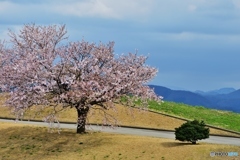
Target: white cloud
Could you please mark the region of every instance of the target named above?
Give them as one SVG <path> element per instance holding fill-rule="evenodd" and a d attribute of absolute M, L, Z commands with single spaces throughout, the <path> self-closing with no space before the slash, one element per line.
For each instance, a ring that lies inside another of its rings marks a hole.
<path fill-rule="evenodd" d="M 16 8 L 16 5 L 13 3 L 6 1 L 0 1 L 0 13 L 4 13 L 5 12 L 10 10 L 8 9 L 12 9 Z"/>
<path fill-rule="evenodd" d="M 65 4 L 63 3 L 62 3 L 53 7 L 53 10 L 61 14 L 71 15 L 80 16 L 78 17 L 89 16 L 106 16 L 115 17 L 113 10 L 109 7 L 105 5 L 105 4 L 98 0 L 92 0 L 90 1 L 76 2 L 68 4 L 70 3 Z"/>
<path fill-rule="evenodd" d="M 137 17 L 146 15 L 151 9 L 152 4 L 152 0 L 130 0 L 132 1 L 126 0 L 117 1 L 107 0 L 85 0 L 83 1 L 72 1 L 72 3 L 60 3 L 54 6 L 52 6 L 53 11 L 54 11 L 61 14 L 69 15 L 73 15 L 81 17 L 87 16 L 90 17 L 114 18 L 120 19 L 121 18 Z"/>
<path fill-rule="evenodd" d="M 240 1 L 238 0 L 232 0 L 232 2 L 237 9 L 240 9 Z"/>
<path fill-rule="evenodd" d="M 148 32 L 144 34 L 142 34 L 143 37 L 149 41 L 153 41 L 168 42 L 187 42 L 191 43 L 194 41 L 200 41 L 205 42 L 203 41 L 215 42 L 220 40 L 224 40 L 225 45 L 229 44 L 236 45 L 239 43 L 240 39 L 240 38 L 239 34 L 207 34 L 203 33 L 187 32 L 173 33 L 155 32 Z"/>
<path fill-rule="evenodd" d="M 60 24 L 66 24 L 68 30 L 69 40 L 79 40 L 84 37 L 87 40 L 95 42 L 112 40 L 116 40 L 116 52 L 119 53 L 138 48 L 140 52 L 151 52 L 149 63 L 155 64 L 160 70 L 160 77 L 153 81 L 157 83 L 164 82 L 168 85 L 176 85 L 188 88 L 193 88 L 200 87 L 200 84 L 193 84 L 187 79 L 191 79 L 192 75 L 187 73 L 204 73 L 204 76 L 198 77 L 212 77 L 212 84 L 196 79 L 196 83 L 201 83 L 201 87 L 207 87 L 212 86 L 221 79 L 225 81 L 225 77 L 229 77 L 233 82 L 236 80 L 236 84 L 230 82 L 229 86 L 240 86 L 237 82 L 240 78 L 228 74 L 229 70 L 238 76 L 238 67 L 240 34 L 239 30 L 240 24 L 240 0 L 186 0 L 182 1 L 176 0 L 40 0 L 0 0 L 0 40 L 8 39 L 8 28 L 11 28 L 14 32 L 18 32 L 22 24 L 34 22 L 39 25 Z M 223 62 L 225 67 L 224 74 L 221 69 Z M 194 63 L 199 64 L 200 68 L 194 67 Z M 184 75 L 186 79 L 180 78 L 184 71 Z M 220 72 L 219 78 L 215 76 Z M 169 61 L 174 64 L 169 66 Z M 173 78 L 170 74 L 173 73 Z"/>
<path fill-rule="evenodd" d="M 188 10 L 190 11 L 194 11 L 198 8 L 197 7 L 196 5 L 192 5 L 192 4 L 188 6 Z"/>
<path fill-rule="evenodd" d="M 216 35 L 205 34 L 201 34 L 188 32 L 180 32 L 182 33 L 173 34 L 169 34 L 169 37 L 173 40 L 177 40 L 181 41 L 183 40 L 190 41 L 198 39 L 207 39 L 209 40 L 215 38 Z"/>
<path fill-rule="evenodd" d="M 37 15 L 44 12 L 47 7 L 50 7 L 47 3 L 43 4 L 39 4 L 31 3 L 27 4 L 23 3 L 16 3 L 9 1 L 0 1 L 0 14 L 3 15 L 8 15 L 15 16 L 10 18 L 14 19 L 12 18 L 17 17 L 21 15 L 23 16 L 20 18 L 24 19 L 25 17 L 22 15 L 29 15 L 29 16 L 33 15 Z"/>

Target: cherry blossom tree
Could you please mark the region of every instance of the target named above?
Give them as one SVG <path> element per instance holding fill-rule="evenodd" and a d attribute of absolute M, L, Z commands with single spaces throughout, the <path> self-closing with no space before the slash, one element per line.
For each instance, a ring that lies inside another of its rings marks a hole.
<path fill-rule="evenodd" d="M 143 56 L 138 56 L 132 53 L 119 55 L 114 55 L 114 42 L 110 42 L 106 44 L 101 43 L 97 44 L 84 41 L 70 42 L 63 42 L 67 39 L 65 25 L 59 26 L 54 25 L 46 26 L 40 26 L 33 24 L 28 24 L 23 26 L 19 33 L 9 32 L 10 40 L 7 48 L 1 43 L 0 50 L 1 66 L 0 77 L 1 88 L 6 92 L 10 92 L 10 96 L 7 102 L 8 106 L 12 107 L 17 116 L 22 115 L 25 111 L 33 106 L 37 106 L 41 107 L 46 106 L 54 108 L 58 106 L 65 108 L 71 107 L 76 109 L 78 115 L 77 124 L 77 133 L 85 132 L 86 119 L 89 112 L 95 105 L 102 109 L 106 110 L 115 108 L 114 102 L 125 95 L 130 96 L 129 101 L 133 101 L 137 98 L 141 98 L 143 107 L 147 107 L 147 100 L 152 99 L 156 100 L 160 102 L 162 98 L 155 95 L 154 91 L 145 84 L 157 74 L 158 70 L 145 64 L 147 57 Z M 54 119 L 52 115 L 46 119 Z"/>
<path fill-rule="evenodd" d="M 5 47 L 5 43 L 1 41 L 0 42 L 0 74 L 1 78 L 0 76 L 0 91 L 2 91 L 2 88 L 1 87 L 4 85 L 1 85 L 2 84 L 5 82 L 3 81 L 4 79 L 2 75 L 3 75 L 3 70 L 4 66 L 6 66 L 8 58 L 9 60 L 12 58 L 8 57 L 8 53 L 6 48 Z"/>

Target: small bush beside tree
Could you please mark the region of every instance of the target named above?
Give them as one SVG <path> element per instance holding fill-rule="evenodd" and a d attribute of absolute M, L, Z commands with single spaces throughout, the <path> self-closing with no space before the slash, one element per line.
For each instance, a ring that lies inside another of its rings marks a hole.
<path fill-rule="evenodd" d="M 204 121 L 199 122 L 198 120 L 192 120 L 194 121 L 189 121 L 183 124 L 178 128 L 175 128 L 175 132 L 176 140 L 183 141 L 188 141 L 193 143 L 191 144 L 196 144 L 197 141 L 200 140 L 204 139 L 209 138 L 209 128 L 207 128 L 204 122 Z"/>

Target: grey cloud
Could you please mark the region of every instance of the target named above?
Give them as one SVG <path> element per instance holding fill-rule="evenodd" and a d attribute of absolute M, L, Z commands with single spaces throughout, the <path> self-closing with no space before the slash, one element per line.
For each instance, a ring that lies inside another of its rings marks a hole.
<path fill-rule="evenodd" d="M 13 6 L 4 11 L 0 11 L 0 35 L 6 35 L 6 31 L 8 27 L 18 26 L 26 23 L 49 24 L 65 24 L 68 30 L 69 40 L 80 40 L 83 38 L 89 41 L 98 43 L 100 41 L 104 42 L 115 41 L 115 53 L 121 53 L 134 52 L 137 48 L 140 54 L 146 55 L 151 53 L 147 63 L 152 66 L 159 68 L 159 75 L 151 82 L 160 85 L 177 86 L 192 90 L 199 89 L 215 89 L 219 87 L 229 87 L 223 85 L 228 85 L 231 87 L 240 88 L 240 82 L 239 70 L 240 48 L 240 2 L 238 6 L 236 1 L 223 1 L 215 0 L 211 1 L 203 0 L 186 0 L 182 1 L 172 0 L 165 1 L 161 0 L 153 0 L 147 5 L 148 1 L 139 1 L 139 5 L 147 7 L 145 14 L 131 14 L 136 10 L 122 10 L 125 14 L 120 19 L 84 16 L 80 17 L 75 15 L 61 14 L 50 9 L 57 3 L 67 3 L 66 1 L 49 0 L 37 1 L 20 1 L 14 0 L 5 2 L 12 2 Z M 72 0 L 67 2 L 74 3 L 79 1 Z"/>

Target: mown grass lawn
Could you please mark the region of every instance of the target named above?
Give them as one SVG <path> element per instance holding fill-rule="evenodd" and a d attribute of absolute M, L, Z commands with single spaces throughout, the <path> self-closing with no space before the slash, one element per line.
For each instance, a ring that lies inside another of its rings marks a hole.
<path fill-rule="evenodd" d="M 214 151 L 219 152 L 240 152 L 239 146 L 222 145 L 199 143 L 197 145 L 193 145 L 190 143 L 185 143 L 174 140 L 150 137 L 135 136 L 103 133 L 97 132 L 89 132 L 86 134 L 76 134 L 74 130 L 63 129 L 60 135 L 57 132 L 49 133 L 47 128 L 15 123 L 6 123 L 0 122 L 0 159 L 3 160 L 59 160 L 75 160 L 79 159 L 88 160 L 121 160 L 125 159 L 130 160 L 173 160 L 208 160 L 225 159 L 229 157 L 210 157 L 210 152 Z M 232 160 L 236 160 L 240 157 L 232 157 Z"/>

